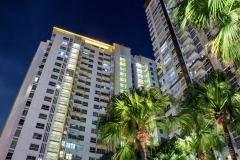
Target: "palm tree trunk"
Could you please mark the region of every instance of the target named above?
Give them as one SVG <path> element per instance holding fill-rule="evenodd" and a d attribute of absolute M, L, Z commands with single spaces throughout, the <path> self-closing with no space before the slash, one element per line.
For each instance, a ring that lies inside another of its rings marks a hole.
<path fill-rule="evenodd" d="M 143 141 L 139 141 L 141 152 L 141 154 L 142 160 L 147 160 L 146 155 L 145 142 Z"/>
<path fill-rule="evenodd" d="M 223 126 L 224 133 L 226 140 L 229 150 L 230 155 L 231 155 L 232 160 L 237 160 L 237 159 L 233 145 L 231 139 L 228 128 L 227 127 L 224 123 Z"/>

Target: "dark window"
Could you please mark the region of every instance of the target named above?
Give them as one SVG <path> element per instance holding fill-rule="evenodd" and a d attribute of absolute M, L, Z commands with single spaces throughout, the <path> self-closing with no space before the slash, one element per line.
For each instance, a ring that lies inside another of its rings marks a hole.
<path fill-rule="evenodd" d="M 83 126 L 79 126 L 79 130 L 81 131 L 85 131 L 85 127 Z"/>
<path fill-rule="evenodd" d="M 31 90 L 34 90 L 38 87 L 36 85 L 33 85 Z"/>
<path fill-rule="evenodd" d="M 83 109 L 82 110 L 82 114 L 87 114 L 87 110 Z"/>
<path fill-rule="evenodd" d="M 69 38 L 65 37 L 63 37 L 63 40 L 69 41 Z"/>
<path fill-rule="evenodd" d="M 32 105 L 31 104 L 31 101 L 27 101 L 25 105 L 28 106 Z"/>
<path fill-rule="evenodd" d="M 61 57 L 57 57 L 57 60 L 62 61 L 63 61 L 63 58 Z"/>
<path fill-rule="evenodd" d="M 31 150 L 38 151 L 39 147 L 39 145 L 35 144 L 31 144 L 29 148 L 29 150 Z"/>
<path fill-rule="evenodd" d="M 55 62 L 55 65 L 59 67 L 61 67 L 61 63 Z"/>
<path fill-rule="evenodd" d="M 42 136 L 41 134 L 35 133 L 33 135 L 33 139 L 36 139 L 41 140 Z"/>
<path fill-rule="evenodd" d="M 66 47 L 60 46 L 60 49 L 65 50 L 66 50 Z"/>
<path fill-rule="evenodd" d="M 36 160 L 36 157 L 32 156 L 27 156 L 27 159 L 25 160 Z"/>
<path fill-rule="evenodd" d="M 26 116 L 28 112 L 28 110 L 24 110 L 23 109 L 22 116 Z"/>
<path fill-rule="evenodd" d="M 86 123 L 86 118 L 81 117 L 80 120 L 82 122 Z"/>
<path fill-rule="evenodd" d="M 36 128 L 40 129 L 44 129 L 45 124 L 39 123 L 37 123 L 36 126 Z"/>
<path fill-rule="evenodd" d="M 44 98 L 44 102 L 45 101 L 51 102 L 52 100 L 52 98 L 50 97 L 45 96 Z"/>
<path fill-rule="evenodd" d="M 57 83 L 53 82 L 50 81 L 48 85 L 53 86 L 57 85 L 55 84 Z"/>
<path fill-rule="evenodd" d="M 50 89 L 49 90 L 48 88 L 46 92 L 50 94 L 53 94 L 54 92 L 54 90 Z"/>
<path fill-rule="evenodd" d="M 54 79 L 58 79 L 58 76 L 55 75 L 51 75 L 51 78 Z"/>
<path fill-rule="evenodd" d="M 40 65 L 39 68 L 43 69 L 44 67 L 44 65 Z"/>
<path fill-rule="evenodd" d="M 90 146 L 90 151 L 88 152 L 95 153 L 96 149 L 97 148 L 91 147 Z"/>
<path fill-rule="evenodd" d="M 91 129 L 91 133 L 96 134 L 96 129 L 92 128 Z"/>
<path fill-rule="evenodd" d="M 45 114 L 40 113 L 38 117 L 38 118 L 46 120 L 47 119 L 47 115 Z"/>
<path fill-rule="evenodd" d="M 40 76 L 42 72 L 43 71 L 38 71 L 37 74 L 38 75 Z"/>
<path fill-rule="evenodd" d="M 98 117 L 98 113 L 97 112 L 93 112 L 93 116 Z"/>
<path fill-rule="evenodd" d="M 151 75 L 154 75 L 153 71 L 152 73 L 151 71 Z"/>
<path fill-rule="evenodd" d="M 20 119 L 19 124 L 19 126 L 23 126 L 23 125 L 25 121 L 24 119 Z"/>
<path fill-rule="evenodd" d="M 152 65 L 152 63 L 148 63 L 150 64 L 151 67 Z"/>
<path fill-rule="evenodd" d="M 90 141 L 92 143 L 96 143 L 96 138 L 92 138 L 91 136 Z"/>
<path fill-rule="evenodd" d="M 59 73 L 61 71 L 59 69 L 53 68 L 53 72 Z"/>
<path fill-rule="evenodd" d="M 42 105 L 41 109 L 45 110 L 49 110 L 50 106 L 44 105 Z"/>
<path fill-rule="evenodd" d="M 10 148 L 14 149 L 16 147 L 17 141 L 18 140 L 13 140 L 10 146 Z"/>
<path fill-rule="evenodd" d="M 20 128 L 19 130 L 18 128 L 15 132 L 14 136 L 16 137 L 20 137 L 19 136 L 21 132 Z"/>
<path fill-rule="evenodd" d="M 152 66 L 151 68 L 150 66 L 150 70 L 153 70 Z"/>
<path fill-rule="evenodd" d="M 8 152 L 6 158 L 6 160 L 11 160 L 13 155 L 13 153 Z"/>
<path fill-rule="evenodd" d="M 155 83 L 151 83 L 153 84 L 154 87 L 155 85 Z"/>

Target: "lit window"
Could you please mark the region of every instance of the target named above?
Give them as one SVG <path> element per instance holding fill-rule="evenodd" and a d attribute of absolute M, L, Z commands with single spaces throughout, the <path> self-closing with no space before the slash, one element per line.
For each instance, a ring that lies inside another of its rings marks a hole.
<path fill-rule="evenodd" d="M 64 52 L 63 51 L 59 51 L 58 54 L 62 56 L 64 55 Z"/>
<path fill-rule="evenodd" d="M 170 79 L 175 73 L 173 66 L 168 72 L 167 74 L 167 78 Z"/>
<path fill-rule="evenodd" d="M 170 60 L 171 58 L 169 53 L 164 59 L 164 65 L 166 65 Z"/>
<path fill-rule="evenodd" d="M 72 160 L 72 154 L 70 153 L 66 153 L 66 159 L 68 160 Z"/>
<path fill-rule="evenodd" d="M 160 49 L 161 49 L 161 53 L 162 52 L 167 48 L 167 41 L 165 41 L 162 45 Z"/>
<path fill-rule="evenodd" d="M 39 81 L 39 77 L 35 77 L 34 82 L 38 83 L 37 82 Z"/>
<path fill-rule="evenodd" d="M 63 41 L 62 44 L 64 45 L 68 45 L 66 44 L 68 43 Z"/>

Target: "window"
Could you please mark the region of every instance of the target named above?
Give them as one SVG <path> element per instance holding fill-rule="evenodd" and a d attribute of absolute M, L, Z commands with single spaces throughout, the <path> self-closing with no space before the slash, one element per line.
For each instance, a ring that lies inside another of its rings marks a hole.
<path fill-rule="evenodd" d="M 17 125 L 22 126 L 23 126 L 23 125 L 25 121 L 24 119 L 20 119 L 19 124 Z"/>
<path fill-rule="evenodd" d="M 39 77 L 35 77 L 34 82 L 37 83 L 38 83 L 39 79 Z"/>
<path fill-rule="evenodd" d="M 89 157 L 89 160 L 95 160 L 95 158 Z M 95 152 L 94 151 L 94 153 L 95 153 Z"/>
<path fill-rule="evenodd" d="M 38 71 L 37 74 L 38 75 L 40 76 L 42 72 L 43 71 Z"/>
<path fill-rule="evenodd" d="M 100 95 L 100 91 L 95 91 L 95 94 Z"/>
<path fill-rule="evenodd" d="M 94 125 L 97 125 L 97 120 L 92 120 L 92 124 Z"/>
<path fill-rule="evenodd" d="M 156 86 L 155 83 L 152 83 L 153 86 Z"/>
<path fill-rule="evenodd" d="M 33 85 L 31 90 L 36 90 L 37 86 L 35 85 Z"/>
<path fill-rule="evenodd" d="M 55 62 L 55 65 L 59 67 L 61 67 L 61 63 Z"/>
<path fill-rule="evenodd" d="M 160 50 L 161 50 L 162 53 L 167 47 L 167 41 L 165 41 L 161 46 Z"/>
<path fill-rule="evenodd" d="M 105 154 L 106 152 L 106 150 L 97 148 L 97 154 Z"/>
<path fill-rule="evenodd" d="M 151 71 L 151 75 L 154 75 L 153 71 L 152 73 Z"/>
<path fill-rule="evenodd" d="M 55 75 L 51 75 L 51 78 L 54 79 L 58 79 L 58 76 Z"/>
<path fill-rule="evenodd" d="M 152 63 L 149 63 L 150 66 L 152 66 Z"/>
<path fill-rule="evenodd" d="M 176 70 L 177 69 L 180 67 L 180 63 L 179 62 L 176 66 Z"/>
<path fill-rule="evenodd" d="M 64 45 L 68 45 L 66 44 L 68 43 L 63 41 L 62 44 Z"/>
<path fill-rule="evenodd" d="M 167 78 L 170 79 L 175 73 L 173 66 L 167 73 Z"/>
<path fill-rule="evenodd" d="M 37 123 L 36 126 L 36 128 L 40 129 L 44 129 L 45 124 L 39 123 Z"/>
<path fill-rule="evenodd" d="M 81 117 L 80 120 L 82 122 L 86 123 L 86 118 Z"/>
<path fill-rule="evenodd" d="M 164 59 L 164 65 L 166 65 L 170 60 L 171 58 L 169 53 Z"/>
<path fill-rule="evenodd" d="M 78 138 L 79 140 L 84 141 L 84 136 L 83 135 L 79 135 Z"/>
<path fill-rule="evenodd" d="M 49 90 L 48 88 L 46 92 L 50 94 L 53 94 L 54 92 L 54 90 L 50 89 Z"/>
<path fill-rule="evenodd" d="M 44 98 L 44 102 L 45 101 L 51 102 L 52 100 L 52 98 L 50 97 L 45 96 Z"/>
<path fill-rule="evenodd" d="M 85 127 L 83 126 L 79 126 L 79 130 L 81 131 L 85 131 Z"/>
<path fill-rule="evenodd" d="M 32 91 L 31 93 L 30 93 L 28 98 L 33 98 L 34 94 Z"/>
<path fill-rule="evenodd" d="M 14 136 L 17 137 L 19 137 L 21 132 L 20 128 L 19 130 L 18 128 L 15 132 Z"/>
<path fill-rule="evenodd" d="M 36 160 L 36 157 L 32 156 L 27 156 L 27 159 L 25 160 Z"/>
<path fill-rule="evenodd" d="M 53 82 L 50 81 L 48 85 L 53 86 L 57 85 L 55 84 L 57 83 Z"/>
<path fill-rule="evenodd" d="M 155 80 L 152 76 L 152 80 L 155 81 Z"/>
<path fill-rule="evenodd" d="M 160 134 L 163 134 L 163 130 L 161 129 L 159 129 Z"/>
<path fill-rule="evenodd" d="M 44 65 L 40 65 L 39 68 L 43 69 L 44 67 Z"/>
<path fill-rule="evenodd" d="M 27 101 L 25 105 L 28 106 L 32 105 L 31 104 L 31 101 Z"/>
<path fill-rule="evenodd" d="M 40 113 L 38 117 L 38 118 L 46 120 L 47 119 L 47 115 L 45 114 Z"/>
<path fill-rule="evenodd" d="M 99 106 L 98 105 L 94 105 L 93 109 L 94 108 L 95 109 L 99 109 Z"/>
<path fill-rule="evenodd" d="M 31 144 L 29 148 L 29 150 L 31 150 L 38 151 L 39 147 L 39 145 L 35 144 Z"/>
<path fill-rule="evenodd" d="M 83 145 L 77 144 L 76 146 L 76 150 L 79 151 L 83 151 Z M 80 158 L 80 160 L 81 160 L 81 159 Z"/>
<path fill-rule="evenodd" d="M 83 106 L 87 107 L 88 105 L 88 103 L 87 102 L 83 102 Z"/>
<path fill-rule="evenodd" d="M 49 110 L 50 106 L 44 105 L 42 105 L 41 109 L 45 110 Z"/>
<path fill-rule="evenodd" d="M 95 97 L 94 96 L 94 101 L 95 101 L 99 102 L 99 98 Z"/>
<path fill-rule="evenodd" d="M 11 160 L 13 155 L 13 153 L 8 152 L 6 158 L 6 160 Z"/>
<path fill-rule="evenodd" d="M 91 136 L 90 141 L 92 143 L 96 143 L 96 138 L 92 138 Z"/>
<path fill-rule="evenodd" d="M 66 50 L 66 47 L 60 46 L 60 49 L 65 50 Z"/>
<path fill-rule="evenodd" d="M 87 114 L 87 110 L 83 109 L 82 110 L 82 114 Z"/>
<path fill-rule="evenodd" d="M 91 147 L 90 146 L 90 151 L 88 152 L 95 153 L 96 149 L 97 148 Z M 95 160 L 95 158 L 93 159 Z M 89 159 L 90 159 L 90 158 L 89 157 Z"/>
<path fill-rule="evenodd" d="M 89 95 L 85 95 L 83 96 L 85 99 L 89 99 Z"/>
<path fill-rule="evenodd" d="M 41 134 L 35 133 L 34 133 L 32 138 L 35 139 L 41 140 L 42 136 Z"/>
<path fill-rule="evenodd" d="M 16 147 L 17 141 L 18 140 L 13 140 L 10 146 L 10 148 L 14 149 Z"/>
<path fill-rule="evenodd" d="M 62 61 L 63 61 L 63 58 L 61 57 L 57 57 L 57 60 Z"/>
<path fill-rule="evenodd" d="M 87 85 L 91 85 L 91 82 L 86 81 L 85 85 L 86 84 Z"/>
<path fill-rule="evenodd" d="M 93 116 L 98 117 L 98 113 L 97 112 L 93 112 Z"/>
<path fill-rule="evenodd" d="M 96 78 L 97 83 L 98 82 L 99 82 L 103 81 L 99 78 Z"/>
<path fill-rule="evenodd" d="M 96 129 L 92 128 L 91 129 L 91 133 L 96 134 Z"/>
<path fill-rule="evenodd" d="M 53 72 L 59 73 L 61 71 L 59 69 L 53 68 Z"/>
<path fill-rule="evenodd" d="M 69 41 L 69 38 L 65 37 L 63 37 L 63 40 Z"/>
<path fill-rule="evenodd" d="M 25 109 L 24 111 L 23 109 L 22 116 L 26 116 L 28 112 L 29 111 Z"/>

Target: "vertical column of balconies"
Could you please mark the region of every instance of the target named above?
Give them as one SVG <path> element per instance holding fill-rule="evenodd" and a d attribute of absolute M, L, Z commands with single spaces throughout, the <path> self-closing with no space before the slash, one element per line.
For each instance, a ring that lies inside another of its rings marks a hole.
<path fill-rule="evenodd" d="M 126 91 L 126 58 L 125 57 L 121 55 L 120 58 L 120 92 L 122 92 Z"/>
<path fill-rule="evenodd" d="M 79 55 L 80 43 L 80 39 L 76 37 L 72 47 L 70 50 L 69 60 L 66 68 L 67 68 L 65 76 L 63 77 L 64 79 L 62 84 L 60 88 L 60 94 L 56 112 L 53 125 L 49 143 L 48 146 L 46 157 L 46 159 L 50 160 L 54 160 L 59 158 L 60 148 L 61 150 L 62 139 L 65 139 L 64 135 L 67 134 L 68 130 L 65 130 L 65 124 L 67 120 L 67 116 L 68 112 L 71 93 L 74 78 L 74 74 L 76 69 L 77 60 Z M 61 152 L 60 157 L 63 158 L 66 154 L 63 152 Z"/>

